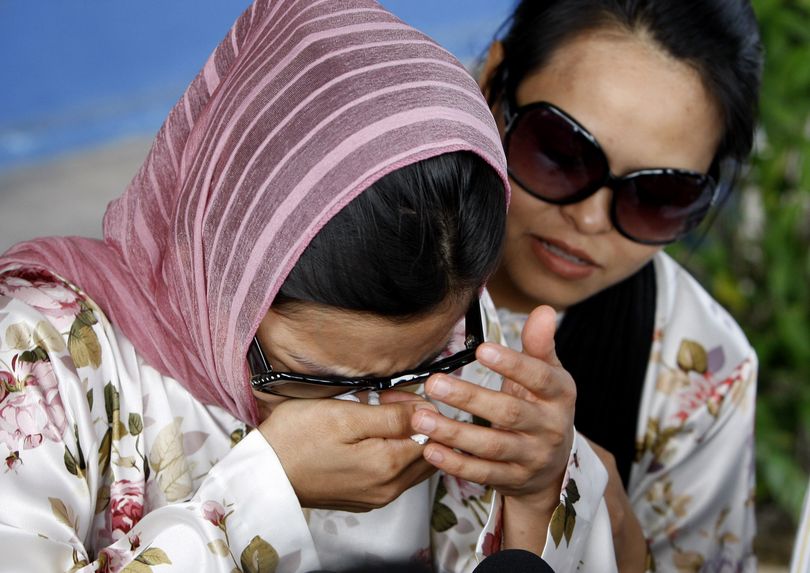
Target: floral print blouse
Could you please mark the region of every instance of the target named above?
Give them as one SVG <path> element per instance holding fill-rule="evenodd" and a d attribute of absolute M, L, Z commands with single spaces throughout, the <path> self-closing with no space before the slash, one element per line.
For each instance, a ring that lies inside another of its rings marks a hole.
<path fill-rule="evenodd" d="M 684 269 L 663 252 L 654 257 L 657 287 L 654 341 L 648 366 L 638 419 L 636 455 L 627 492 L 645 533 L 650 550 L 649 570 L 682 573 L 756 571 L 756 560 L 751 549 L 755 530 L 754 503 L 754 417 L 757 362 L 755 353 L 737 324 Z M 501 309 L 497 312 L 509 347 L 521 348 L 520 333 L 528 316 Z M 582 569 L 600 571 L 598 563 L 583 563 Z"/>
<path fill-rule="evenodd" d="M 365 513 L 302 509 L 274 451 L 263 437 L 220 408 L 199 403 L 176 380 L 163 376 L 144 362 L 127 339 L 80 289 L 47 273 L 28 268 L 7 268 L 0 272 L 0 512 L 0 571 L 33 573 L 45 571 L 155 573 L 171 571 L 294 573 L 325 569 L 338 570 L 362 561 L 417 559 L 432 564 L 437 572 L 470 572 L 483 557 L 501 548 L 500 497 L 484 487 L 439 474 L 407 491 L 387 507 Z M 544 555 L 558 573 L 581 569 L 584 563 L 599 563 L 590 570 L 613 571 L 609 524 L 602 495 L 607 475 L 586 443 L 576 438 Z M 652 502 L 663 509 L 659 526 L 665 527 L 668 513 L 691 509 L 692 498 L 671 487 Z M 488 338 L 502 341 L 492 302 L 484 301 Z M 475 365 L 463 375 L 495 388 L 501 380 Z M 666 444 L 656 445 L 649 450 L 668 464 L 676 459 Z M 445 414 L 464 419 L 466 414 L 439 406 Z M 659 489 L 645 488 L 653 496 Z"/>

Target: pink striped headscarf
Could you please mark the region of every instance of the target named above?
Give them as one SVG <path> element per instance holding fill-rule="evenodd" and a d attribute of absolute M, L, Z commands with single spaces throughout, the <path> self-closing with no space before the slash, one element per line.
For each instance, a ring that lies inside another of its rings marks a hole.
<path fill-rule="evenodd" d="M 82 287 L 131 341 L 143 357 L 160 372 L 175 378 L 202 402 L 221 406 L 242 420 L 256 425 L 258 413 L 247 379 L 246 349 L 281 285 L 311 239 L 331 217 L 381 176 L 406 165 L 448 152 L 466 150 L 478 154 L 499 173 L 508 187 L 498 130 L 477 85 L 458 62 L 442 48 L 370 0 L 257 0 L 237 21 L 167 117 L 141 169 L 122 196 L 110 204 L 104 217 L 104 241 L 76 237 L 42 239 L 16 245 L 0 259 L 0 268 L 17 263 L 46 268 Z"/>

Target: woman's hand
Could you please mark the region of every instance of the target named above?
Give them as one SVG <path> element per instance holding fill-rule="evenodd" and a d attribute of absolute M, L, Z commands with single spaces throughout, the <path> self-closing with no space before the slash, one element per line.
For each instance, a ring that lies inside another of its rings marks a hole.
<path fill-rule="evenodd" d="M 332 509 L 360 512 L 385 506 L 406 490 L 430 476 L 436 470 L 422 458 L 423 448 L 408 437 L 413 434 L 410 421 L 414 413 L 421 409 L 435 411 L 435 407 L 412 393 L 388 392 L 381 395 L 381 405 L 375 406 L 340 400 L 287 400 L 277 405 L 259 429 L 274 449 L 298 497 L 302 507 Z"/>
<path fill-rule="evenodd" d="M 634 512 L 619 475 L 614 457 L 611 453 L 589 440 L 589 444 L 602 462 L 608 473 L 608 483 L 604 495 L 611 523 L 614 547 L 619 572 L 642 572 L 646 570 L 647 552 L 647 545 L 643 530 Z"/>
<path fill-rule="evenodd" d="M 425 458 L 438 468 L 453 476 L 473 482 L 492 486 L 506 497 L 504 518 L 505 546 L 527 549 L 541 554 L 548 524 L 557 505 L 574 435 L 573 423 L 576 392 L 574 381 L 558 360 L 554 349 L 555 313 L 550 307 L 539 307 L 529 317 L 522 333 L 523 353 L 487 342 L 477 350 L 479 363 L 504 376 L 502 391 L 494 391 L 445 375 L 433 376 L 425 388 L 430 397 L 490 421 L 491 428 L 455 421 L 428 410 L 420 410 L 413 415 L 414 429 L 430 436 L 432 441 L 425 448 Z"/>

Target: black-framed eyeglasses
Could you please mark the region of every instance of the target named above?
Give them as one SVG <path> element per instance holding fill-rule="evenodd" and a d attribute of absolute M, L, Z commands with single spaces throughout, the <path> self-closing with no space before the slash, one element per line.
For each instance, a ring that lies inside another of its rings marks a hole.
<path fill-rule="evenodd" d="M 476 349 L 484 340 L 482 318 L 479 302 L 476 296 L 465 315 L 465 333 L 464 349 L 452 355 L 421 367 L 399 373 L 389 377 L 348 378 L 335 376 L 317 376 L 285 372 L 275 372 L 269 363 L 256 336 L 252 341 L 247 352 L 247 359 L 251 374 L 251 385 L 254 390 L 265 393 L 294 398 L 326 398 L 349 392 L 369 390 L 380 391 L 422 383 L 431 375 L 439 373 L 451 373 L 474 361 Z"/>
<path fill-rule="evenodd" d="M 619 177 L 612 174 L 604 151 L 594 136 L 565 111 L 548 102 L 538 102 L 517 108 L 513 95 L 506 94 L 502 101 L 505 124 L 504 148 L 506 153 L 509 175 L 528 193 L 546 202 L 562 205 L 583 201 L 605 186 L 613 191 L 609 215 L 615 229 L 625 237 L 638 243 L 654 245 L 668 244 L 678 239 L 699 224 L 718 199 L 718 186 L 713 176 L 689 170 L 666 168 L 644 169 Z"/>

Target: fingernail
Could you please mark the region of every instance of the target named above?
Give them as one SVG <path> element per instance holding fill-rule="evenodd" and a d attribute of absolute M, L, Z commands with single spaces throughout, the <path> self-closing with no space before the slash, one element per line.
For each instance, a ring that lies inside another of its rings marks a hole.
<path fill-rule="evenodd" d="M 444 457 L 440 451 L 436 449 L 429 449 L 425 454 L 427 460 L 434 463 L 439 463 L 443 461 Z"/>
<path fill-rule="evenodd" d="M 436 421 L 432 415 L 426 414 L 421 414 L 416 421 L 415 429 L 421 432 L 429 434 L 436 428 Z"/>
<path fill-rule="evenodd" d="M 501 355 L 500 351 L 496 348 L 492 346 L 486 345 L 479 347 L 477 353 L 479 358 L 488 363 L 492 364 L 496 364 L 500 361 Z"/>
<path fill-rule="evenodd" d="M 428 392 L 432 397 L 439 398 L 443 398 L 450 394 L 451 386 L 445 377 L 439 376 L 434 378 L 429 384 Z"/>

